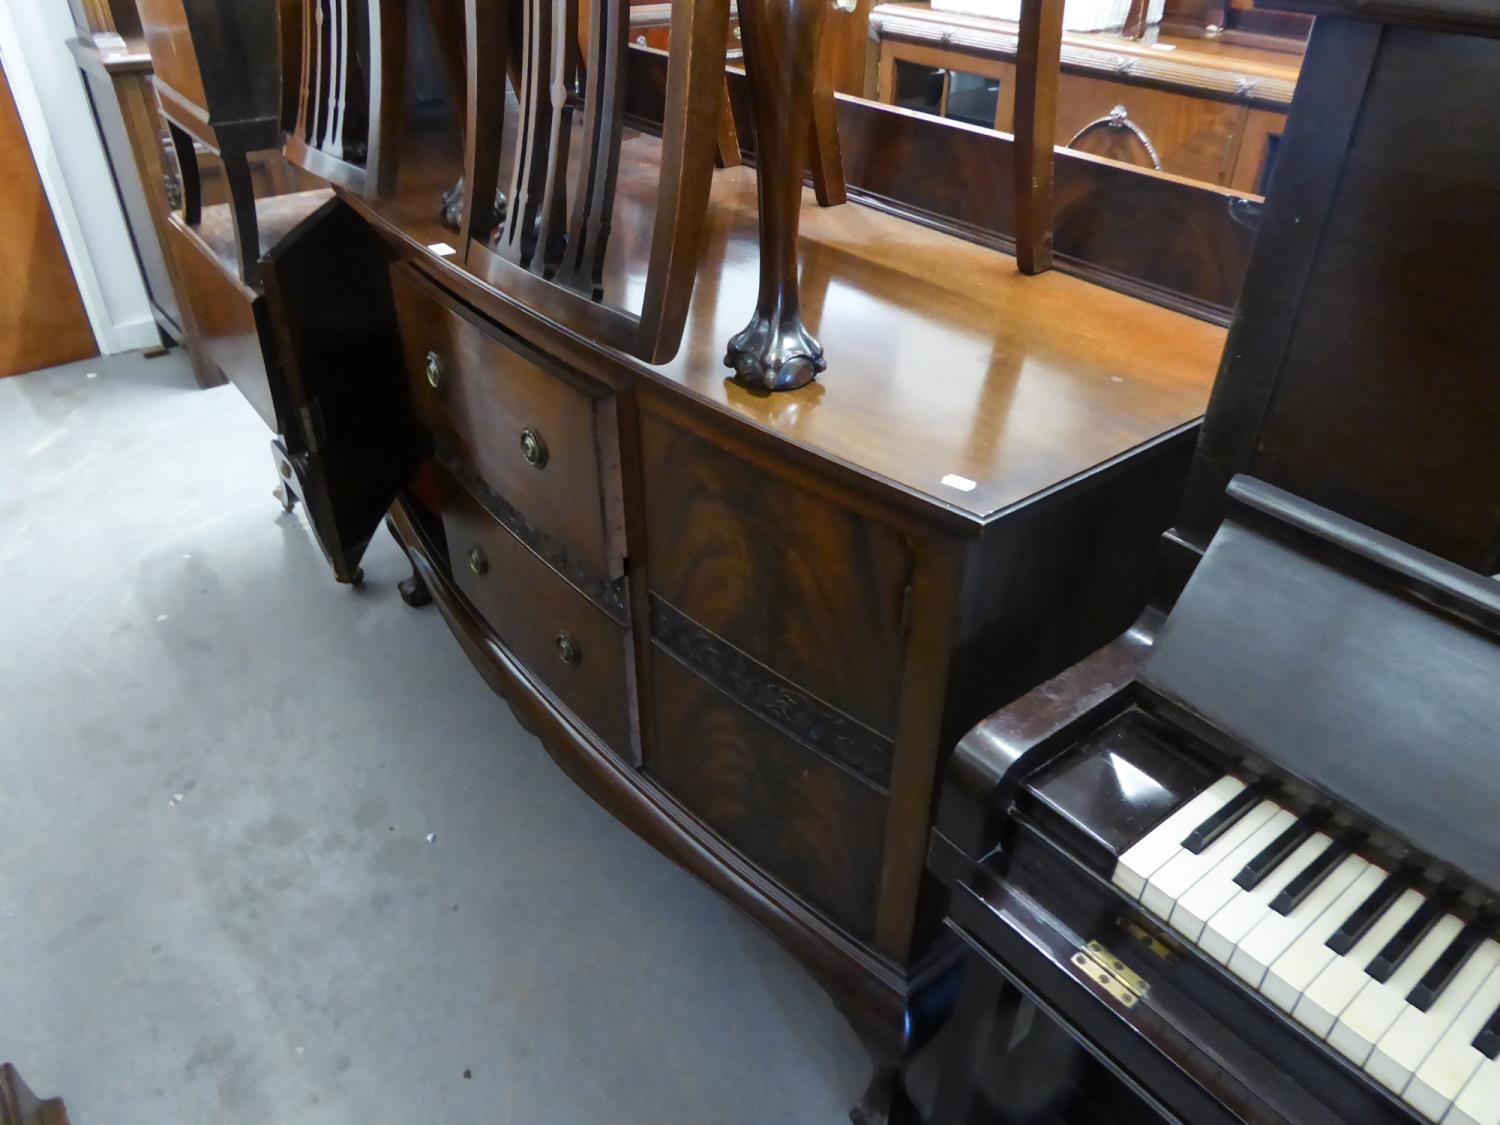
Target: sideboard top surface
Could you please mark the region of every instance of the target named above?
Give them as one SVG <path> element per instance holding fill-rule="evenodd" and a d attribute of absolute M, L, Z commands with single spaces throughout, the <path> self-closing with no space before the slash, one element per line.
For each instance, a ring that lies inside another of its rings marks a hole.
<path fill-rule="evenodd" d="M 807 323 L 825 346 L 830 368 L 814 383 L 797 391 L 764 396 L 732 382 L 723 361 L 725 342 L 748 320 L 757 292 L 755 172 L 742 166 L 714 173 L 711 228 L 681 349 L 673 361 L 656 367 L 595 344 L 610 367 L 682 391 L 697 401 L 973 524 L 981 524 L 1193 421 L 1203 414 L 1223 349 L 1225 329 L 1055 271 L 1031 278 L 1018 273 L 1013 257 L 856 203 L 824 210 L 808 196 L 802 219 L 802 294 Z M 434 159 L 405 161 L 396 196 L 385 203 L 349 198 L 470 300 L 487 309 L 511 304 L 502 293 L 462 267 L 461 255 L 441 257 L 425 248 L 454 237 L 438 223 L 436 200 L 459 173 L 456 141 L 430 137 Z M 656 182 L 656 139 L 635 133 L 624 148 L 615 225 L 604 285 L 611 300 L 635 307 L 644 284 Z M 527 311 L 511 307 L 507 326 L 525 331 Z"/>

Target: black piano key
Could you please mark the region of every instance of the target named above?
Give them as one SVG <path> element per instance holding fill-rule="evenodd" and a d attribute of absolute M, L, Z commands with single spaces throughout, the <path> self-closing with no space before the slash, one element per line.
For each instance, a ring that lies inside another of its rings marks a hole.
<path fill-rule="evenodd" d="M 1271 903 L 1271 910 L 1282 915 L 1288 915 L 1346 858 L 1352 853 L 1355 842 L 1351 837 L 1333 841 L 1314 860 L 1287 884 Z"/>
<path fill-rule="evenodd" d="M 1472 1043 L 1474 1048 L 1493 1061 L 1500 1057 L 1500 1008 L 1498 1008 Z"/>
<path fill-rule="evenodd" d="M 1258 854 L 1252 858 L 1236 876 L 1234 882 L 1245 891 L 1252 891 L 1316 832 L 1322 818 L 1317 813 L 1302 817 L 1292 824 Z"/>
<path fill-rule="evenodd" d="M 1324 944 L 1339 956 L 1348 953 L 1378 919 L 1395 901 L 1406 888 L 1406 878 L 1398 873 L 1391 873 L 1365 900 Z"/>
<path fill-rule="evenodd" d="M 1487 922 L 1470 922 L 1453 940 L 1407 997 L 1407 1002 L 1421 1011 L 1427 1011 L 1467 961 L 1470 956 L 1488 934 L 1491 927 Z"/>
<path fill-rule="evenodd" d="M 1444 897 L 1433 895 L 1426 900 L 1377 954 L 1366 967 L 1366 974 L 1379 983 L 1385 983 L 1437 921 L 1447 913 L 1450 901 Z"/>
<path fill-rule="evenodd" d="M 1199 854 L 1216 840 L 1261 801 L 1270 787 L 1269 779 L 1261 779 L 1245 788 L 1226 804 L 1196 827 L 1182 842 L 1182 848 L 1194 854 Z"/>

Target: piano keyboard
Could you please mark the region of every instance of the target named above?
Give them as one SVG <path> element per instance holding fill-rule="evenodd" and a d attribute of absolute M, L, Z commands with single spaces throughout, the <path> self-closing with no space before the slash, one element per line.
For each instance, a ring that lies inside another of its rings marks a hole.
<path fill-rule="evenodd" d="M 1351 842 L 1325 831 L 1317 817 L 1299 817 L 1267 796 L 1264 788 L 1226 776 L 1175 811 L 1118 858 L 1113 884 L 1205 955 L 1211 957 L 1429 1120 L 1450 1125 L 1500 1125 L 1500 944 L 1483 925 L 1463 922 L 1442 897 L 1429 898 L 1396 874 L 1355 855 Z"/>

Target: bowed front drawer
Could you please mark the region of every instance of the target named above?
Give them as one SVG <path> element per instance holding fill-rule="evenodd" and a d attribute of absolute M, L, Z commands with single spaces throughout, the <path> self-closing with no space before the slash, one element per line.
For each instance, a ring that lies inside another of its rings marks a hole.
<path fill-rule="evenodd" d="M 629 633 L 534 554 L 453 477 L 445 472 L 441 477 L 443 523 L 453 580 L 486 624 L 519 662 L 619 756 L 633 759 Z"/>
<path fill-rule="evenodd" d="M 478 479 L 512 512 L 508 523 L 526 525 L 528 541 L 564 572 L 578 571 L 608 581 L 623 575 L 625 553 L 615 407 L 607 388 L 565 371 L 473 314 L 465 305 L 406 265 L 397 265 L 392 272 L 392 287 L 414 413 L 429 432 L 439 457 Z"/>

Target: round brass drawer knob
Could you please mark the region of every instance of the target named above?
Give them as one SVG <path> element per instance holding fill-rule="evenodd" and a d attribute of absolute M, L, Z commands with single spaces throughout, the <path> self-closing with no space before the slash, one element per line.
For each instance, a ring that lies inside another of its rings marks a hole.
<path fill-rule="evenodd" d="M 566 665 L 577 665 L 582 657 L 575 641 L 565 632 L 560 632 L 557 636 L 555 643 L 559 657 Z"/>
<path fill-rule="evenodd" d="M 489 564 L 486 555 L 480 547 L 474 546 L 468 551 L 468 561 L 470 570 L 477 576 L 483 576 L 488 572 Z"/>
<path fill-rule="evenodd" d="M 436 351 L 428 351 L 425 358 L 425 372 L 427 381 L 433 390 L 441 390 L 443 382 L 443 372 L 440 357 Z"/>
<path fill-rule="evenodd" d="M 547 446 L 539 433 L 530 426 L 521 430 L 520 443 L 523 455 L 528 464 L 538 469 L 544 468 L 547 463 L 549 455 Z"/>

